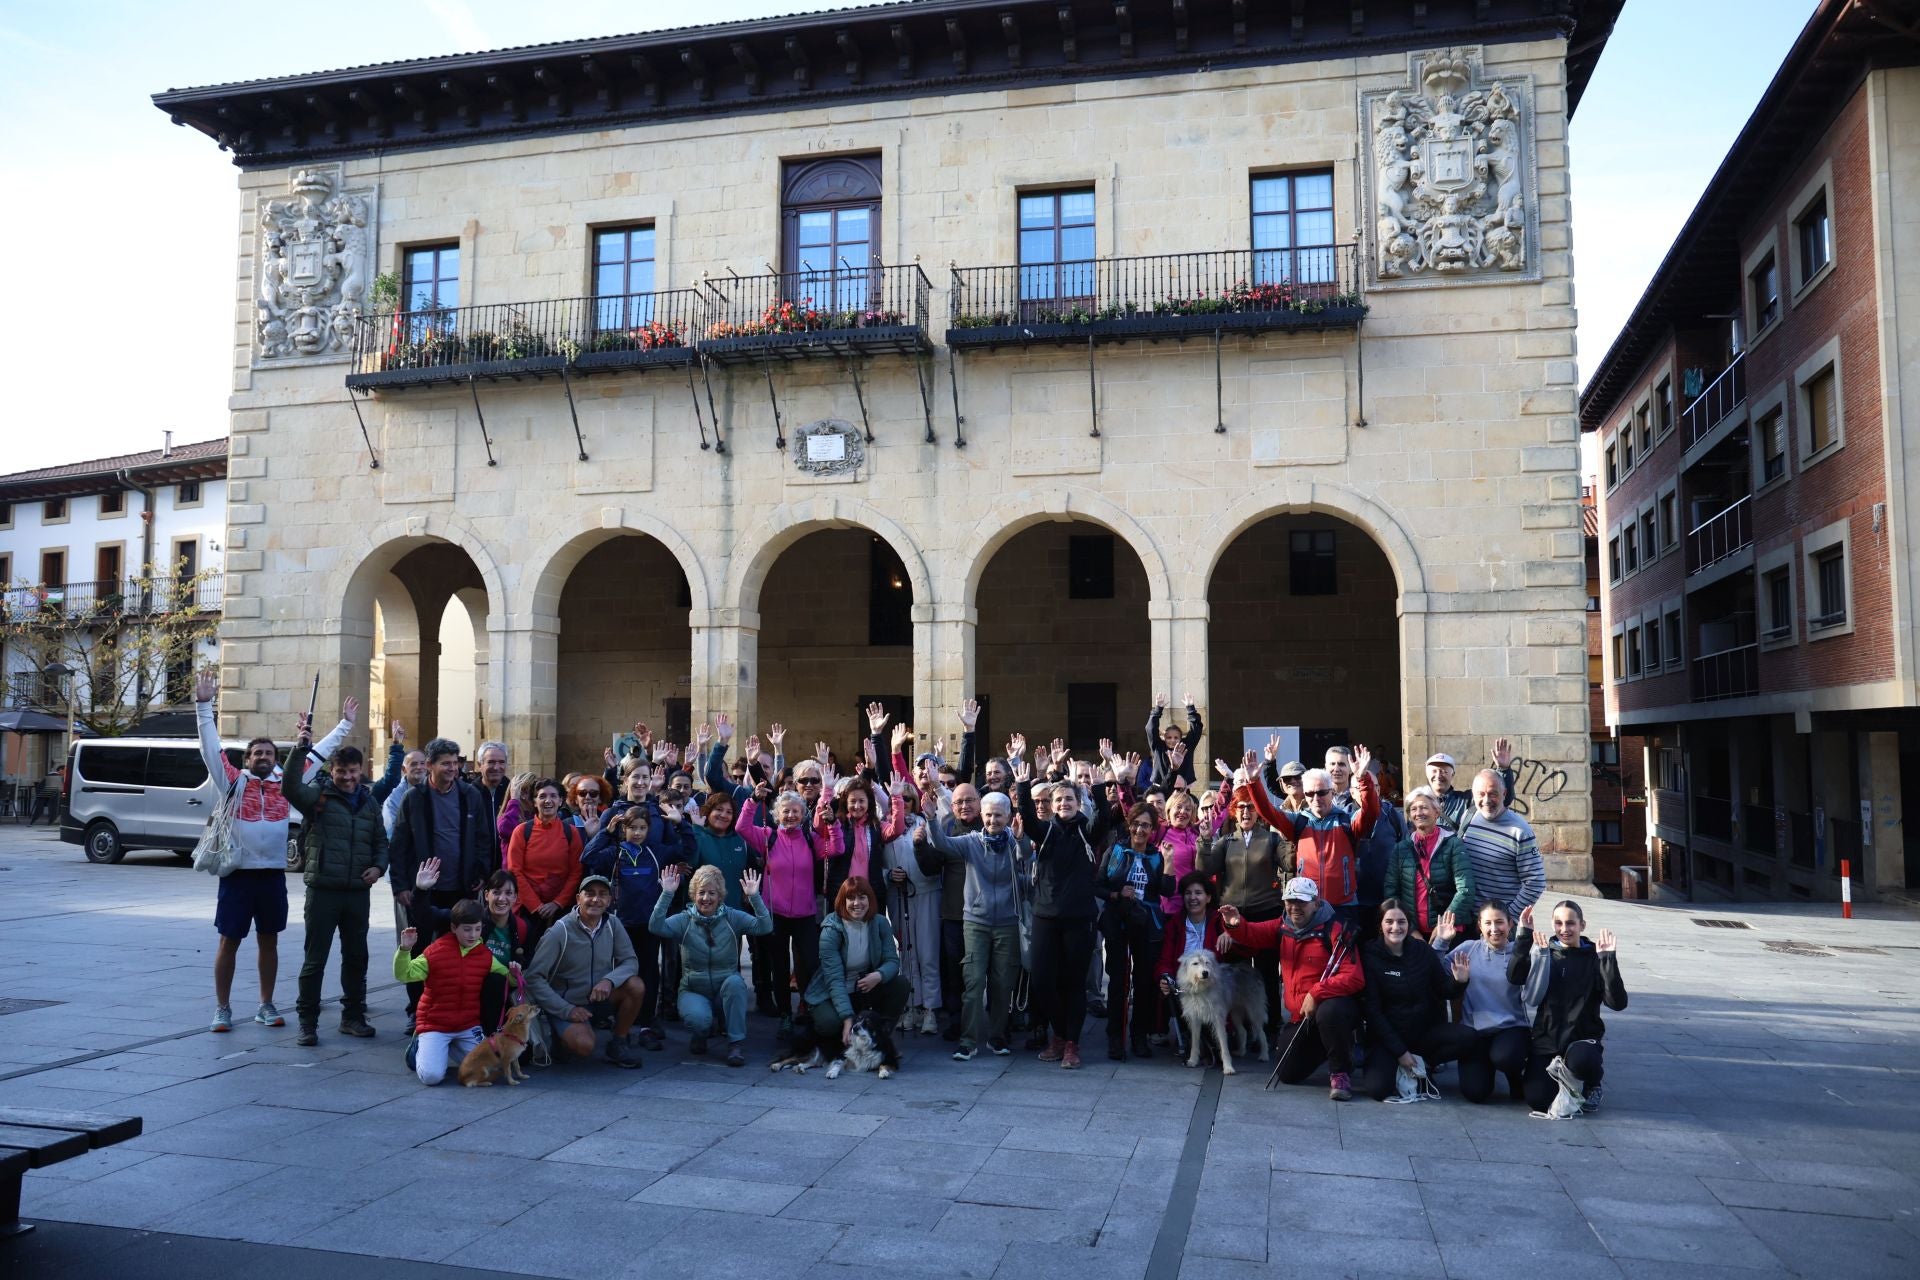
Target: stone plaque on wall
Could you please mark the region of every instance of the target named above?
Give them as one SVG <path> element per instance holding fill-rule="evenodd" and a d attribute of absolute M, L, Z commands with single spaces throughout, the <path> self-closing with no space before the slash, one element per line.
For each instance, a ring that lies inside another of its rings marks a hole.
<path fill-rule="evenodd" d="M 865 445 L 863 433 L 851 423 L 840 419 L 827 419 L 806 424 L 796 429 L 789 446 L 795 465 L 806 474 L 819 477 L 852 476 L 859 472 L 865 460 Z"/>
<path fill-rule="evenodd" d="M 1409 87 L 1361 93 L 1361 119 L 1372 154 L 1365 166 L 1366 205 L 1372 212 L 1368 275 L 1372 285 L 1431 285 L 1460 279 L 1499 283 L 1540 277 L 1536 164 L 1531 76 L 1485 77 L 1478 46 L 1410 54 Z"/>

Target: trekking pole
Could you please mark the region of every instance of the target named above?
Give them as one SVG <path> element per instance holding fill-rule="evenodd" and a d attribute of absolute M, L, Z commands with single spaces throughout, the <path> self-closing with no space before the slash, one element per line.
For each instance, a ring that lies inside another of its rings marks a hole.
<path fill-rule="evenodd" d="M 1276 1058 L 1275 1064 L 1265 1088 L 1271 1089 L 1278 1083 L 1281 1068 L 1307 1022 L 1303 1016 L 1295 1024 L 1295 1028 L 1286 1048 Z M 1350 948 L 1348 940 L 1343 930 L 1341 942 L 1334 951 L 1323 971 L 1320 981 L 1324 983 L 1337 969 Z M 1282 975 L 1283 1005 L 1284 1001 L 1284 975 Z"/>

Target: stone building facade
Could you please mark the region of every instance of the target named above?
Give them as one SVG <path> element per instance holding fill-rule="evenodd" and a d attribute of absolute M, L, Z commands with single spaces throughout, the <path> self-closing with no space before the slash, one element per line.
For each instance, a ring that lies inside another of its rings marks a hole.
<path fill-rule="evenodd" d="M 324 700 L 380 684 L 383 714 L 432 728 L 440 612 L 457 598 L 476 623 L 482 730 L 534 767 L 583 765 L 635 718 L 679 728 L 722 712 L 846 748 L 861 699 L 885 696 L 929 742 L 951 739 L 960 701 L 983 697 L 991 742 L 1013 729 L 1140 748 L 1152 694 L 1193 695 L 1209 721 L 1205 757 L 1238 755 L 1247 728 L 1295 727 L 1303 741 L 1366 740 L 1415 778 L 1430 751 L 1481 762 L 1500 733 L 1558 783 L 1529 804 L 1556 881 L 1589 881 L 1588 699 L 1566 123 L 1617 4 L 1308 6 L 1270 13 L 1206 6 L 1134 24 L 1127 5 L 902 5 L 159 95 L 160 106 L 236 149 L 240 173 L 223 711 L 233 727 L 286 715 L 321 671 Z M 603 232 L 645 228 L 656 317 L 683 317 L 661 362 L 594 370 L 599 322 L 519 366 L 499 336 L 567 299 L 607 295 Z M 876 291 L 823 334 L 769 335 L 741 299 L 795 300 L 801 216 L 834 206 L 834 185 L 862 210 L 833 232 L 885 267 L 839 261 Z M 442 324 L 465 344 L 420 377 L 392 377 L 392 355 Z M 387 271 L 404 276 L 403 313 L 347 338 Z M 905 279 L 907 302 L 870 306 Z"/>

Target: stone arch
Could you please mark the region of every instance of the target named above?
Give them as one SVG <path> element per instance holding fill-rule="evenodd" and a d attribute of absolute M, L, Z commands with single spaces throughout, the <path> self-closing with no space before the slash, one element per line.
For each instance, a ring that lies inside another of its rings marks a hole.
<path fill-rule="evenodd" d="M 1118 505 L 1100 495 L 1077 489 L 1060 489 L 1036 497 L 1028 491 L 1005 496 L 990 515 L 976 522 L 961 545 L 956 563 L 965 566 L 966 580 L 965 600 L 970 608 L 988 564 L 1005 544 L 1024 530 L 1042 522 L 1079 520 L 1099 525 L 1123 540 L 1133 550 L 1148 578 L 1150 598 L 1157 600 L 1171 599 L 1171 579 L 1161 548 L 1148 530 Z M 1010 504 L 1021 513 L 1009 517 L 1004 513 Z"/>
<path fill-rule="evenodd" d="M 466 552 L 485 584 L 489 615 L 504 619 L 507 602 L 506 582 L 484 538 L 470 524 L 455 515 L 437 514 L 396 518 L 376 528 L 342 554 L 328 575 L 321 596 L 335 612 L 327 614 L 322 624 L 323 633 L 339 634 L 349 621 L 364 617 L 370 619 L 373 599 L 381 580 L 405 554 L 429 542 L 446 542 Z"/>
<path fill-rule="evenodd" d="M 863 528 L 887 541 L 902 562 L 910 578 L 916 617 L 936 596 L 919 545 L 899 524 L 864 502 L 852 502 L 834 498 L 818 498 L 776 508 L 759 527 L 743 538 L 730 559 L 730 569 L 721 605 L 736 614 L 756 612 L 767 574 L 784 551 L 807 534 L 823 529 Z"/>
<path fill-rule="evenodd" d="M 1194 540 L 1194 546 L 1205 550 L 1206 564 L 1184 574 L 1180 598 L 1204 600 L 1218 563 L 1240 535 L 1270 516 L 1317 511 L 1338 517 L 1367 533 L 1385 554 L 1395 574 L 1403 612 L 1411 605 L 1423 605 L 1426 589 L 1423 566 L 1411 536 L 1385 507 L 1352 489 L 1330 483 L 1296 480 L 1271 485 L 1244 496 L 1221 513 Z"/>
<path fill-rule="evenodd" d="M 528 562 L 530 570 L 523 581 L 523 595 L 512 603 L 514 617 L 557 619 L 561 595 L 572 572 L 586 554 L 601 543 L 617 537 L 637 534 L 653 538 L 664 546 L 679 565 L 687 581 L 695 625 L 703 624 L 713 605 L 702 561 L 684 537 L 668 523 L 644 513 L 622 510 L 618 514 L 602 513 L 580 520 L 571 532 L 564 533 L 537 550 Z"/>

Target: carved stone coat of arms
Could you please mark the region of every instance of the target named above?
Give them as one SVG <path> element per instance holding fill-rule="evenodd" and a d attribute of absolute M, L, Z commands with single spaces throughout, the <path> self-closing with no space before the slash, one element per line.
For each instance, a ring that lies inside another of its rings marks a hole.
<path fill-rule="evenodd" d="M 259 269 L 256 302 L 256 359 L 262 361 L 341 358 L 352 355 L 355 326 L 367 304 L 374 253 L 373 197 L 371 191 L 344 191 L 338 170 L 308 169 L 292 174 L 288 197 L 262 200 L 259 210 Z"/>
<path fill-rule="evenodd" d="M 1412 88 L 1364 94 L 1361 108 L 1373 151 L 1367 177 L 1374 216 L 1371 263 L 1375 280 L 1385 282 L 1510 273 L 1538 275 L 1538 254 L 1530 80 L 1524 76 L 1484 81 L 1477 49 L 1450 49 L 1414 55 L 1410 60 Z"/>

